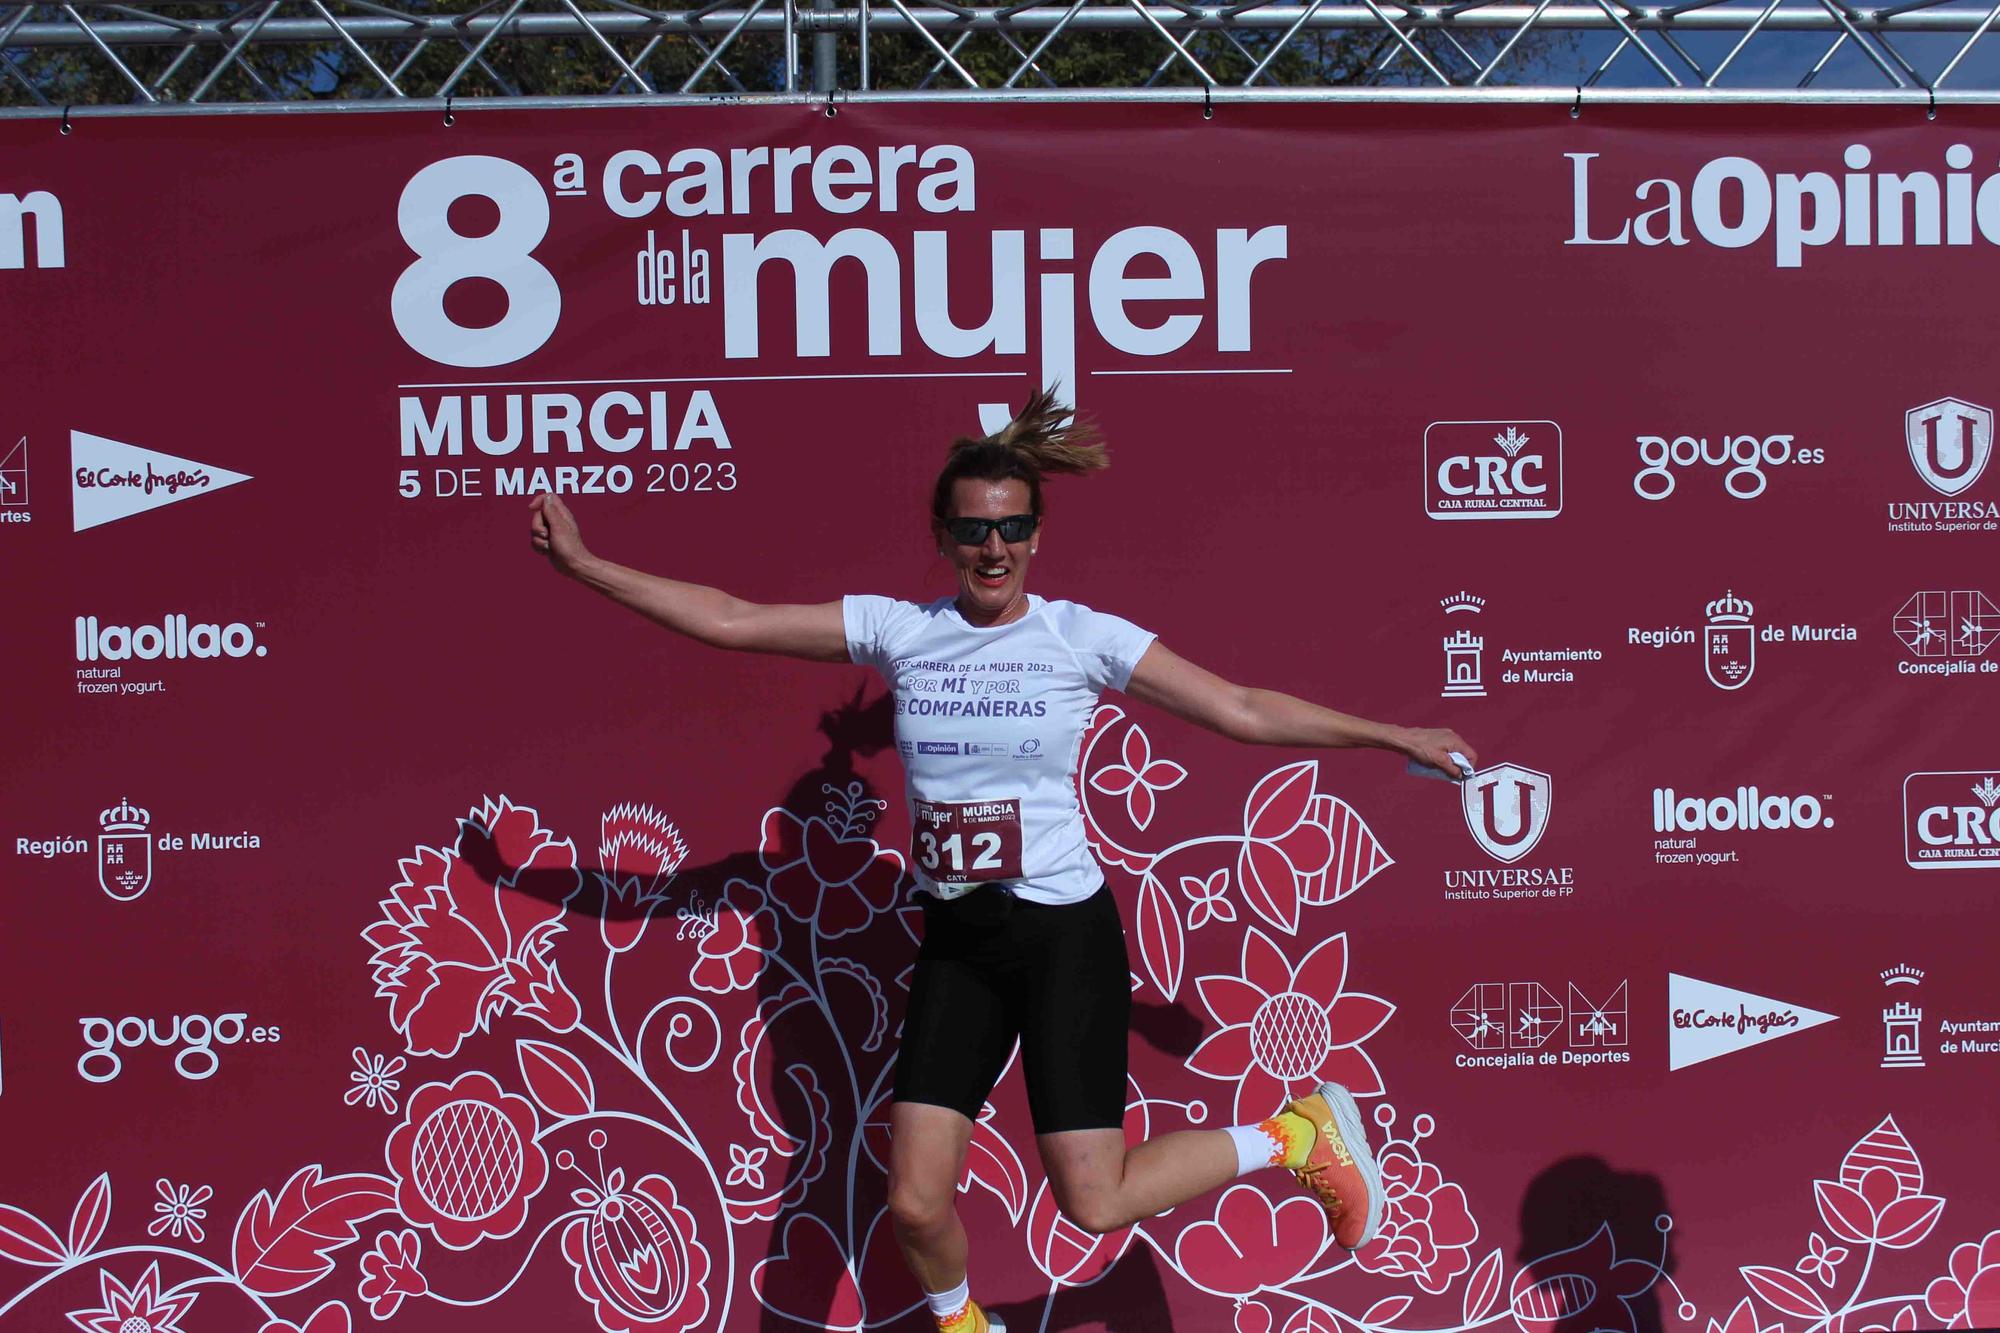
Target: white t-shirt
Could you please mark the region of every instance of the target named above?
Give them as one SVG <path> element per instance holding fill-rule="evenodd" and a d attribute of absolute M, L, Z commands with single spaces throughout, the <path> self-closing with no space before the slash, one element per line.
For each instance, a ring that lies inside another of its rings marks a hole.
<path fill-rule="evenodd" d="M 1080 901 L 1097 889 L 1102 874 L 1089 852 L 1074 783 L 1082 738 L 1103 689 L 1123 689 L 1154 635 L 1118 617 L 1077 604 L 1029 595 L 1027 614 L 1011 623 L 982 629 L 966 622 L 950 597 L 924 605 L 864 594 L 843 598 L 843 615 L 850 658 L 881 673 L 894 691 L 896 737 L 905 768 L 913 831 L 912 862 L 922 887 L 942 897 L 955 896 L 982 882 L 1003 882 L 1022 898 L 1052 904 Z"/>

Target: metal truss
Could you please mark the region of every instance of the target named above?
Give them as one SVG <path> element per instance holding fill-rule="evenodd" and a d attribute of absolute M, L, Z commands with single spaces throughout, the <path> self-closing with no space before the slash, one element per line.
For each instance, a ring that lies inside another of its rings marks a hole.
<path fill-rule="evenodd" d="M 531 105 L 822 98 L 831 114 L 842 99 L 1043 97 L 1070 99 L 1197 98 L 1205 105 L 1246 100 L 1693 100 L 1882 101 L 2000 102 L 2000 0 L 1904 0 L 1867 8 L 1847 0 L 1451 0 L 1447 2 L 1302 0 L 1024 0 L 1010 4 L 904 0 L 694 0 L 672 9 L 626 0 L 469 0 L 458 6 L 416 0 L 153 0 L 152 4 L 0 3 L 0 117 L 117 114 L 239 107 L 372 109 L 435 103 L 446 116 L 491 98 Z"/>

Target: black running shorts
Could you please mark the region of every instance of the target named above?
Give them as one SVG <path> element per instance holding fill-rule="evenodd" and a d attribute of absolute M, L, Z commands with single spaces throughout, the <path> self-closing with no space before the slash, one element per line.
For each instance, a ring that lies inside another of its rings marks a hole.
<path fill-rule="evenodd" d="M 1108 886 L 1082 902 L 1046 906 L 1013 896 L 998 886 L 986 886 L 951 901 L 926 898 L 923 942 L 918 955 L 897 1065 L 894 1100 L 944 1106 L 976 1120 L 1018 1035 L 1031 1112 L 1037 1134 L 1122 1126 L 1126 1098 L 1127 1038 L 1131 1009 L 1130 973 L 1122 922 Z"/>

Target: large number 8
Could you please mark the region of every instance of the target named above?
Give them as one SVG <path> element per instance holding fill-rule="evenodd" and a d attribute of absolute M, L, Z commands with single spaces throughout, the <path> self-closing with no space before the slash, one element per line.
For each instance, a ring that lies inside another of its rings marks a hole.
<path fill-rule="evenodd" d="M 396 217 L 404 241 L 418 257 L 397 279 L 391 297 L 392 316 L 399 333 L 412 348 L 435 362 L 462 367 L 489 367 L 517 361 L 540 348 L 553 333 L 561 313 L 561 292 L 553 274 L 531 255 L 548 231 L 551 210 L 541 183 L 519 163 L 492 156 L 468 155 L 439 160 L 417 172 L 403 188 Z M 479 277 L 499 283 L 508 298 L 506 316 L 489 328 L 472 328 L 455 323 L 444 310 L 444 296 L 453 283 Z M 470 196 L 486 197 L 498 207 L 499 223 L 490 234 L 469 238 L 451 229 L 447 212 L 457 200 Z"/>

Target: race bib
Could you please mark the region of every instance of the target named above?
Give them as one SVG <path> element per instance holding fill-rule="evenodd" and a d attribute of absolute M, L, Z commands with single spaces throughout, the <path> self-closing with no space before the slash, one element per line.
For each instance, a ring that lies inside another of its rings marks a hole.
<path fill-rule="evenodd" d="M 914 801 L 912 857 L 920 869 L 940 886 L 972 886 L 989 881 L 1020 879 L 1023 835 L 1019 799 L 968 802 Z"/>

